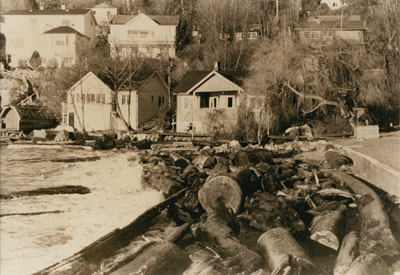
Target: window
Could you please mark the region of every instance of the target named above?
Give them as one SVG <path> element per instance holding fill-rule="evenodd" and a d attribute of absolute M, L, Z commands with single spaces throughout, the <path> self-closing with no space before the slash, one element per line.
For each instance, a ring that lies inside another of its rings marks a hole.
<path fill-rule="evenodd" d="M 140 31 L 140 38 L 146 38 L 148 36 L 149 32 L 147 31 Z"/>
<path fill-rule="evenodd" d="M 94 94 L 87 94 L 86 97 L 86 103 L 96 103 L 96 95 Z"/>
<path fill-rule="evenodd" d="M 29 24 L 32 24 L 36 25 L 37 23 L 37 18 L 30 18 L 29 20 Z"/>
<path fill-rule="evenodd" d="M 158 106 L 163 106 L 164 104 L 164 97 L 158 97 Z"/>
<path fill-rule="evenodd" d="M 151 96 L 151 102 L 154 102 L 154 96 Z"/>
<path fill-rule="evenodd" d="M 233 107 L 233 97 L 228 97 L 228 106 L 226 107 L 230 107 L 228 108 Z"/>
<path fill-rule="evenodd" d="M 64 46 L 65 44 L 66 43 L 62 40 L 56 40 L 55 43 L 56 46 Z"/>
<path fill-rule="evenodd" d="M 137 37 L 139 32 L 136 30 L 128 30 L 127 33 L 128 37 L 131 38 L 135 38 Z"/>
<path fill-rule="evenodd" d="M 314 39 L 319 39 L 320 37 L 320 35 L 318 31 L 315 31 L 311 32 L 311 38 Z"/>
<path fill-rule="evenodd" d="M 200 108 L 209 108 L 209 95 L 205 94 L 207 95 L 200 95 Z"/>
<path fill-rule="evenodd" d="M 121 104 L 124 105 L 126 104 L 126 95 L 122 95 Z"/>
<path fill-rule="evenodd" d="M 68 19 L 62 19 L 61 24 L 61 25 L 65 26 L 69 26 L 70 24 L 70 20 Z"/>
<path fill-rule="evenodd" d="M 2 16 L 0 18 L 1 23 L 5 23 L 5 18 L 6 17 Z"/>

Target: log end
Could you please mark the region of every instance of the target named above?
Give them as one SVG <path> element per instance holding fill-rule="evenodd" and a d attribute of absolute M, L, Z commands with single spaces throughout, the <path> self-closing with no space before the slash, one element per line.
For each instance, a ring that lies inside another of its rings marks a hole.
<path fill-rule="evenodd" d="M 330 231 L 326 230 L 319 230 L 321 231 L 314 232 L 311 236 L 310 238 L 315 241 L 334 250 L 338 250 L 340 244 L 338 239 L 336 235 Z"/>

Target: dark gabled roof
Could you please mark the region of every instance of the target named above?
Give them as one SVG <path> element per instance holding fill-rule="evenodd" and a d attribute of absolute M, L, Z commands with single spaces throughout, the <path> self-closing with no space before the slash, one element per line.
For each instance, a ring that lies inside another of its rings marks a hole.
<path fill-rule="evenodd" d="M 175 16 L 157 15 L 146 15 L 158 24 L 161 25 L 178 25 L 179 21 L 179 16 Z M 112 20 L 111 24 L 126 24 L 139 15 L 115 15 Z"/>
<path fill-rule="evenodd" d="M 57 27 L 45 32 L 44 34 L 77 34 L 81 36 L 88 37 L 84 35 L 77 31 L 71 27 L 67 26 L 60 26 L 58 27 Z"/>
<path fill-rule="evenodd" d="M 188 71 L 184 76 L 175 88 L 173 92 L 176 93 L 185 93 L 189 90 L 196 84 L 213 71 Z"/>
<path fill-rule="evenodd" d="M 186 73 L 182 79 L 178 84 L 174 90 L 173 92 L 176 93 L 185 93 L 189 91 L 189 90 L 203 79 L 213 71 L 209 70 L 211 71 L 190 71 Z M 223 76 L 234 83 L 240 86 L 243 84 L 242 79 L 246 76 L 247 72 L 245 71 L 216 71 Z"/>
<path fill-rule="evenodd" d="M 89 10 L 91 9 L 69 9 L 61 10 L 63 9 L 53 10 L 49 10 L 43 9 L 45 10 L 12 10 L 6 13 L 5 15 L 66 15 L 64 14 L 73 15 L 84 15 L 91 11 Z"/>
<path fill-rule="evenodd" d="M 366 29 L 364 23 L 358 15 L 343 16 L 337 15 L 331 16 L 321 16 L 309 17 L 306 22 L 303 22 L 297 29 L 341 29 L 339 28 L 346 29 Z"/>

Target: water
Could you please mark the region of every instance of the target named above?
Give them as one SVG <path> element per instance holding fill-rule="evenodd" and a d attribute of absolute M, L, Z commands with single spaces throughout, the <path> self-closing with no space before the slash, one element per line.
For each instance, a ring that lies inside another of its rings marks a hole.
<path fill-rule="evenodd" d="M 0 166 L 0 192 L 3 193 L 64 185 L 81 185 L 89 188 L 91 193 L 83 195 L 76 194 L 68 195 L 49 195 L 24 197 L 0 201 L 0 265 L 0 275 L 29 274 L 40 270 L 62 259 L 71 255 L 116 228 L 125 226 L 146 210 L 162 200 L 161 194 L 153 190 L 144 190 L 140 183 L 142 169 L 140 165 L 128 159 L 134 156 L 134 152 L 109 151 L 105 152 L 64 149 L 9 149 L 0 146 L 1 161 Z M 48 162 L 49 158 L 79 156 L 79 157 L 93 155 L 100 156 L 102 159 L 92 162 L 64 163 Z M 7 215 L 39 212 L 58 211 L 54 213 L 36 215 Z"/>

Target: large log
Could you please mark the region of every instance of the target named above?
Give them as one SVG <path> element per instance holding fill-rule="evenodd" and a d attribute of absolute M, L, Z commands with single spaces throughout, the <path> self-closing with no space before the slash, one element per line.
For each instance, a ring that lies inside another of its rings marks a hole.
<path fill-rule="evenodd" d="M 354 231 L 350 231 L 344 238 L 341 244 L 338 256 L 337 257 L 334 269 L 333 271 L 334 275 L 344 275 L 350 267 L 352 263 L 358 255 L 358 242 L 359 244 L 358 232 Z"/>
<path fill-rule="evenodd" d="M 385 261 L 379 256 L 373 253 L 368 253 L 370 254 L 361 255 L 359 256 L 355 259 L 346 273 L 343 274 L 347 275 L 380 275 L 389 274 L 389 269 Z"/>
<path fill-rule="evenodd" d="M 251 250 L 244 245 L 239 242 L 233 235 L 233 231 L 228 225 L 208 220 L 205 222 L 199 224 L 195 234 L 197 238 L 213 248 L 223 257 L 233 257 L 233 261 L 238 265 L 238 270 L 243 271 L 246 273 L 250 273 L 256 270 L 261 266 L 262 260 L 259 254 Z"/>
<path fill-rule="evenodd" d="M 303 269 L 313 269 L 314 265 L 308 255 L 292 236 L 288 230 L 283 228 L 278 227 L 278 228 L 271 229 L 260 236 L 257 242 L 258 250 L 268 264 L 272 271 L 272 275 L 285 274 L 301 274 Z"/>
<path fill-rule="evenodd" d="M 361 254 L 375 253 L 379 256 L 389 256 L 391 257 L 399 255 L 398 243 L 393 234 L 390 227 L 390 221 L 388 216 L 378 195 L 368 186 L 357 179 L 341 171 L 330 171 L 330 174 L 337 179 L 344 182 L 352 191 L 360 196 L 358 204 L 361 218 L 361 223 L 360 242 L 359 249 Z"/>
<path fill-rule="evenodd" d="M 229 176 L 220 175 L 207 180 L 203 187 L 198 191 L 198 196 L 200 203 L 204 209 L 208 213 L 212 213 L 217 205 L 217 199 L 221 197 L 227 207 L 232 209 L 234 213 L 238 212 L 242 202 L 243 194 L 239 184 L 235 179 Z"/>
<path fill-rule="evenodd" d="M 331 168 L 338 168 L 343 165 L 349 165 L 353 163 L 351 159 L 346 156 L 335 151 L 327 151 L 325 154 L 325 159 L 329 164 Z"/>
<path fill-rule="evenodd" d="M 190 258 L 185 254 L 183 250 L 173 243 L 163 241 L 163 242 L 154 243 L 143 249 L 142 253 L 136 256 L 133 260 L 110 274 L 115 275 L 136 274 L 157 275 L 161 274 L 170 275 L 180 274 L 190 266 L 191 262 Z"/>
<path fill-rule="evenodd" d="M 66 186 L 50 187 L 44 188 L 40 188 L 32 190 L 13 192 L 6 194 L 0 194 L 0 199 L 10 199 L 18 197 L 33 196 L 48 195 L 69 194 L 85 194 L 90 193 L 90 189 L 86 187 L 82 186 L 68 185 L 64 185 Z"/>
<path fill-rule="evenodd" d="M 330 248 L 334 250 L 338 250 L 340 243 L 340 237 L 343 232 L 341 232 L 343 225 L 343 211 L 330 211 L 328 210 L 315 217 L 314 216 L 310 230 L 311 234 L 310 238 L 315 241 Z"/>
<path fill-rule="evenodd" d="M 216 164 L 216 160 L 215 157 L 210 156 L 206 155 L 200 155 L 191 162 L 195 165 L 201 168 L 211 168 Z"/>

